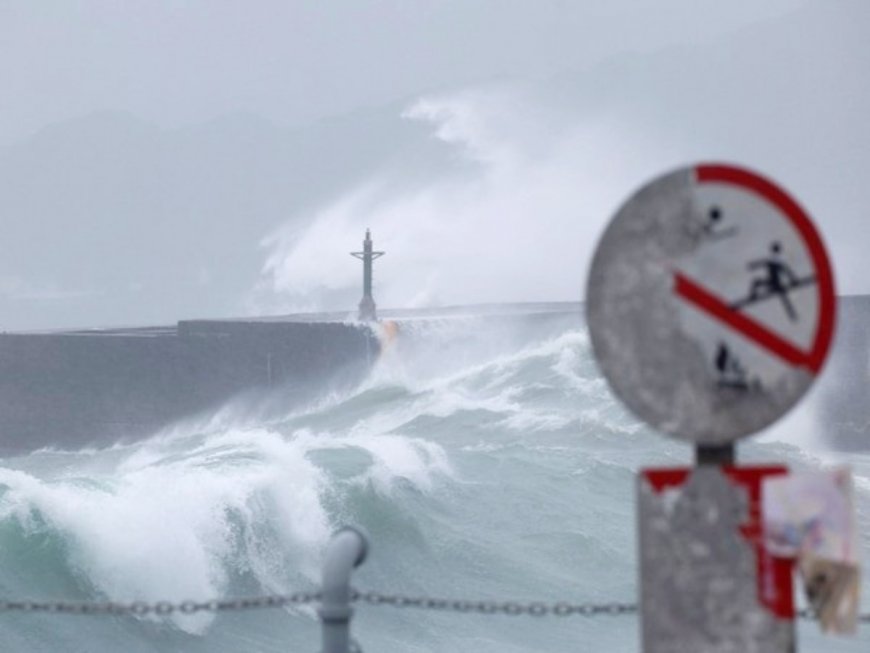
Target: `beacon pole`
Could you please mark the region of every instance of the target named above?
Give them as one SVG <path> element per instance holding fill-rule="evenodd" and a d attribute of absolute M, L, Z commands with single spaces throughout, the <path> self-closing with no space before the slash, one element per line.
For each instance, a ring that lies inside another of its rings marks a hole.
<path fill-rule="evenodd" d="M 367 228 L 363 245 L 363 251 L 355 252 L 351 252 L 352 256 L 363 261 L 363 297 L 359 305 L 359 310 L 358 319 L 362 322 L 373 322 L 377 321 L 376 305 L 373 296 L 373 261 L 385 254 L 383 251 L 374 251 L 370 232 Z"/>

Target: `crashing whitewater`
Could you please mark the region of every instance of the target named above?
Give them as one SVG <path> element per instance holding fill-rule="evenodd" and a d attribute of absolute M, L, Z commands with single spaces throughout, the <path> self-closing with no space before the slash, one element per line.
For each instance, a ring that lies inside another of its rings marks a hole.
<path fill-rule="evenodd" d="M 141 443 L 87 451 L 46 450 L 0 462 L 0 594 L 10 598 L 146 601 L 204 599 L 315 589 L 323 550 L 331 532 L 346 522 L 363 526 L 371 536 L 372 550 L 355 578 L 359 588 L 452 598 L 560 601 L 635 601 L 634 474 L 640 466 L 686 464 L 692 459 L 688 447 L 653 434 L 614 400 L 594 365 L 585 331 L 572 319 L 540 329 L 489 329 L 491 324 L 470 318 L 408 325 L 362 386 L 347 395 L 324 392 L 316 403 L 267 421 L 236 405 L 208 418 L 180 424 Z M 312 608 L 146 618 L 0 614 L 3 651 L 315 651 L 319 645 L 318 623 Z M 352 628 L 363 650 L 514 652 L 578 650 L 638 651 L 635 616 L 566 619 L 467 615 L 360 606 Z M 842 460 L 819 439 L 811 405 L 800 408 L 780 426 L 738 449 L 742 461 L 783 461 L 799 469 Z M 865 552 L 870 546 L 870 455 L 851 454 Z M 866 651 L 868 633 L 855 640 L 822 639 L 809 624 L 799 629 L 802 650 Z"/>

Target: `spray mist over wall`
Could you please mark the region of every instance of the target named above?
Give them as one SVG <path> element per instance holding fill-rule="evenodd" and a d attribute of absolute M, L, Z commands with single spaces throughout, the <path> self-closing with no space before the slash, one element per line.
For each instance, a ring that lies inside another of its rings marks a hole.
<path fill-rule="evenodd" d="M 390 256 L 375 269 L 375 298 L 381 307 L 419 307 L 482 302 L 579 300 L 589 258 L 599 233 L 620 201 L 662 158 L 677 161 L 678 157 L 615 119 L 599 117 L 579 123 L 532 99 L 516 88 L 500 87 L 440 97 L 424 97 L 407 108 L 402 118 L 430 126 L 433 137 L 452 152 L 452 166 L 422 181 L 407 176 L 401 168 L 388 169 L 319 209 L 303 230 L 295 220 L 262 241 L 268 253 L 252 303 L 254 310 L 325 310 L 352 307 L 359 298 L 359 268 L 336 251 L 337 242 L 352 246 L 366 227 Z"/>

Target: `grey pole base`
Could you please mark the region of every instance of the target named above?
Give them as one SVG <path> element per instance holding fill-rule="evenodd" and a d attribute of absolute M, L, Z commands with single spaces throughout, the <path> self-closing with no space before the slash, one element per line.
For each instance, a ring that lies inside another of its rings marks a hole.
<path fill-rule="evenodd" d="M 705 465 L 735 465 L 735 445 L 732 443 L 720 445 L 696 445 L 695 450 L 695 457 L 696 465 L 700 466 Z"/>

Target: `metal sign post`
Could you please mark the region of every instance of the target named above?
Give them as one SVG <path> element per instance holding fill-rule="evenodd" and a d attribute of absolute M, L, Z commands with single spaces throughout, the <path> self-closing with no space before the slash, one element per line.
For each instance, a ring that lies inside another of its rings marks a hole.
<path fill-rule="evenodd" d="M 643 470 L 638 479 L 642 636 L 646 653 L 753 651 L 784 653 L 794 649 L 791 561 L 770 556 L 764 548 L 760 505 L 764 478 L 788 472 L 783 466 L 735 467 L 733 443 L 772 424 L 802 397 L 820 371 L 829 350 L 834 329 L 835 299 L 832 271 L 823 245 L 808 215 L 784 190 L 757 174 L 734 166 L 703 164 L 680 169 L 656 179 L 636 192 L 619 210 L 602 237 L 593 259 L 586 295 L 587 321 L 596 358 L 613 391 L 637 416 L 661 432 L 695 445 L 697 468 Z"/>

